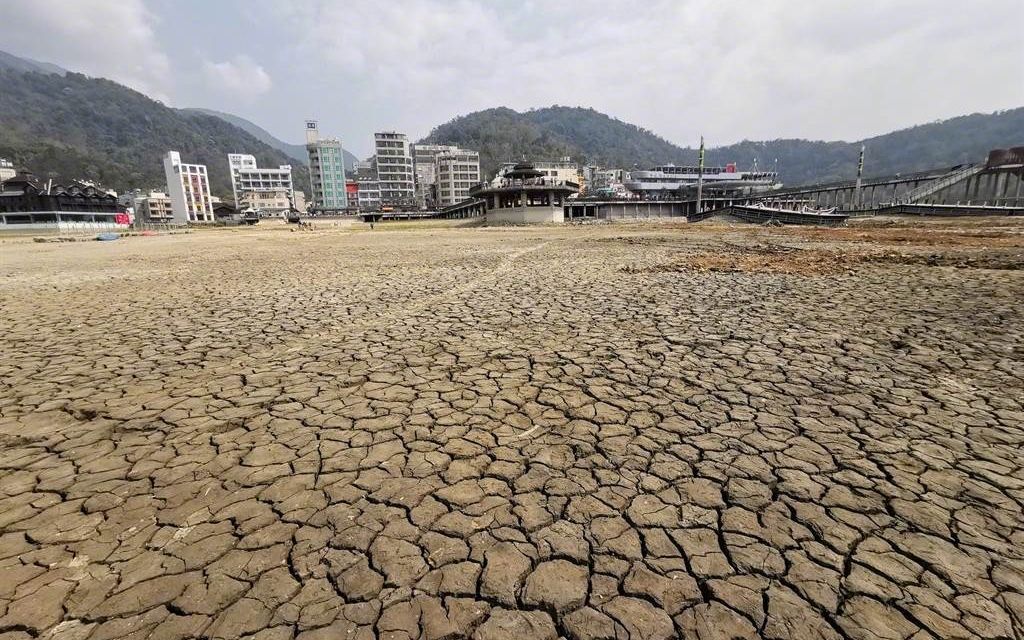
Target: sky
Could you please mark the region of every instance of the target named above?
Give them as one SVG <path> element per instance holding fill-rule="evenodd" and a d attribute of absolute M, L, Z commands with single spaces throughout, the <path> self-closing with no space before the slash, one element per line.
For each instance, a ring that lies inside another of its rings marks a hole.
<path fill-rule="evenodd" d="M 322 134 L 341 137 L 345 146 L 362 158 L 371 154 L 373 131 L 398 130 L 415 140 L 454 117 L 498 105 L 523 110 L 554 105 L 590 107 L 652 131 L 681 146 L 694 145 L 703 134 L 711 147 L 740 141 L 795 137 L 830 140 L 856 140 L 901 128 L 965 114 L 1024 106 L 1024 0 L 647 0 L 636 2 L 593 0 L 437 0 L 343 1 L 307 0 L 0 0 L 0 14 L 17 20 L 0 20 L 0 50 L 121 82 L 171 106 L 212 108 L 246 117 L 287 142 L 302 142 L 304 119 L 319 119 Z"/>

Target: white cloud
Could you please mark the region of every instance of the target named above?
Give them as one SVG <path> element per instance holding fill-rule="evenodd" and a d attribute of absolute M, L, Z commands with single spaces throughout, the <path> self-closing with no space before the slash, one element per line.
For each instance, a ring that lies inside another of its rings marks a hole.
<path fill-rule="evenodd" d="M 0 47 L 11 53 L 54 63 L 73 71 L 113 79 L 157 99 L 168 100 L 165 91 L 170 73 L 169 59 L 160 48 L 155 33 L 157 18 L 140 0 L 95 0 L 88 2 L 73 0 L 34 0 L 27 2 L 10 3 L 2 10 L 8 19 L 0 19 Z"/>
<path fill-rule="evenodd" d="M 680 144 L 694 143 L 701 132 L 720 145 L 745 138 L 801 137 L 854 139 L 939 118 L 1024 105 L 1024 84 L 1019 73 L 1024 47 L 1016 29 L 1024 17 L 1024 5 L 1017 0 L 975 0 L 967 12 L 959 0 L 865 0 L 852 4 L 794 0 L 783 2 L 723 2 L 719 0 L 647 0 L 642 6 L 618 1 L 494 3 L 465 0 L 413 0 L 385 3 L 357 1 L 343 3 L 301 4 L 277 16 L 291 35 L 296 59 L 317 60 L 317 74 L 330 76 L 332 85 L 321 85 L 321 95 L 345 96 L 345 124 L 365 137 L 374 127 L 395 127 L 416 136 L 450 117 L 493 105 L 525 108 L 558 104 L 589 106 L 653 130 Z"/>
<path fill-rule="evenodd" d="M 557 104 L 588 106 L 649 129 L 679 144 L 694 144 L 702 132 L 711 144 L 780 137 L 855 139 L 945 117 L 1024 106 L 1024 88 L 1020 68 L 1024 47 L 1018 27 L 1024 20 L 1024 3 L 1016 0 L 954 0 L 860 0 L 852 2 L 733 0 L 645 0 L 642 4 L 608 0 L 418 0 L 380 1 L 180 0 L 37 0 L 19 3 L 16 20 L 0 20 L 0 49 L 114 79 L 181 106 L 202 106 L 238 111 L 290 141 L 301 136 L 302 118 L 320 118 L 323 130 L 342 137 L 359 154 L 369 153 L 374 129 L 399 129 L 417 137 L 454 116 L 497 105 L 521 109 Z"/>
<path fill-rule="evenodd" d="M 215 90 L 235 95 L 240 99 L 261 95 L 269 91 L 273 85 L 271 77 L 263 67 L 246 55 L 236 55 L 230 60 L 215 63 L 208 61 L 203 63 L 202 71 L 209 87 Z"/>

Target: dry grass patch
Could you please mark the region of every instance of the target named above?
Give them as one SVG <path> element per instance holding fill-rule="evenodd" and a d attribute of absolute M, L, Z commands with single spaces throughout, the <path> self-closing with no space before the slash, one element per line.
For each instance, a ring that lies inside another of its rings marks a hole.
<path fill-rule="evenodd" d="M 786 229 L 786 234 L 821 241 L 860 242 L 930 246 L 1011 248 L 1024 247 L 1024 225 L 1011 218 L 1001 218 L 996 225 L 991 219 L 982 219 L 981 223 L 974 220 L 943 220 L 924 222 L 916 221 L 912 224 L 904 221 L 881 221 L 831 229 L 800 227 Z"/>
<path fill-rule="evenodd" d="M 927 253 L 908 253 L 891 250 L 875 250 L 851 251 L 814 248 L 807 249 L 774 245 L 756 245 L 748 247 L 737 247 L 731 245 L 719 251 L 703 251 L 685 255 L 666 263 L 643 265 L 627 265 L 621 269 L 628 273 L 648 273 L 692 271 L 705 272 L 787 274 L 804 276 L 831 275 L 850 272 L 861 266 L 872 265 L 907 265 L 1008 270 L 1024 270 L 1024 253 L 1007 253 L 987 252 L 983 254 L 959 252 Z"/>

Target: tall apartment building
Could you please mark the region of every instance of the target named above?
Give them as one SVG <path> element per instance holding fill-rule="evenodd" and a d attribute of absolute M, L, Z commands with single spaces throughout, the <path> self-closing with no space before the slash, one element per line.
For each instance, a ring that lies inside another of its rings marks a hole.
<path fill-rule="evenodd" d="M 349 205 L 346 193 L 346 180 L 342 142 L 335 138 L 320 138 L 317 121 L 306 121 L 306 145 L 309 161 L 312 205 L 315 210 L 335 212 L 345 210 Z"/>
<path fill-rule="evenodd" d="M 453 150 L 440 152 L 435 157 L 435 162 L 437 201 L 438 207 L 445 207 L 461 202 L 469 197 L 469 189 L 480 182 L 480 169 L 479 152 L 455 148 Z"/>
<path fill-rule="evenodd" d="M 254 156 L 247 154 L 227 154 L 231 176 L 235 205 L 240 211 L 250 207 L 270 215 L 278 215 L 290 209 L 294 201 L 294 193 L 291 165 L 280 165 L 277 169 L 259 168 Z"/>
<path fill-rule="evenodd" d="M 173 223 L 210 223 L 215 222 L 206 165 L 181 163 L 180 152 L 170 150 L 163 158 L 168 195 L 170 196 L 173 214 Z"/>
<path fill-rule="evenodd" d="M 379 184 L 382 207 L 411 207 L 416 205 L 415 192 L 414 166 L 407 135 L 395 132 L 377 132 L 375 136 L 375 147 L 377 174 Z"/>
<path fill-rule="evenodd" d="M 379 185 L 374 161 L 358 162 L 355 165 L 357 187 L 358 207 L 360 211 L 376 211 L 380 209 L 381 202 Z"/>
<path fill-rule="evenodd" d="M 419 206 L 430 209 L 437 206 L 437 176 L 435 159 L 440 152 L 456 151 L 458 147 L 447 145 L 435 145 L 415 144 L 412 149 L 414 164 L 416 199 Z"/>

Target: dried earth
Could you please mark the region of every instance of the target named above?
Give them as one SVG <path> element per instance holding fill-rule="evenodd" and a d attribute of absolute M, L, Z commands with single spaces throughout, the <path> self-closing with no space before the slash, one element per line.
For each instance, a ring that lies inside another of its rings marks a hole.
<path fill-rule="evenodd" d="M 420 229 L 304 232 L 258 229 L 75 244 L 0 243 L 0 640 L 239 638 L 278 640 L 449 638 L 576 639 L 758 638 L 833 639 L 1024 638 L 1024 278 L 1020 221 L 882 222 L 835 230 L 711 226 L 633 225 L 521 229 Z"/>

